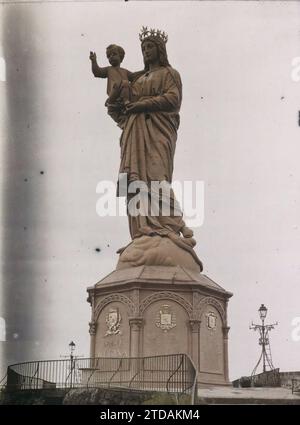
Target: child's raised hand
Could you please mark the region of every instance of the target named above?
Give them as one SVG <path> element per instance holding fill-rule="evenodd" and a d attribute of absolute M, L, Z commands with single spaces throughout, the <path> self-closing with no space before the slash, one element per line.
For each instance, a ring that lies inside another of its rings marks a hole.
<path fill-rule="evenodd" d="M 92 61 L 96 61 L 96 53 L 91 51 L 90 50 L 90 54 L 89 59 Z"/>

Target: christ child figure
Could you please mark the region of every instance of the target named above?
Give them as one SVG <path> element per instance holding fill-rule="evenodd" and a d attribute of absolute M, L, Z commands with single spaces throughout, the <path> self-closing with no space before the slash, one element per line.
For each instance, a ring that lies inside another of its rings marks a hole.
<path fill-rule="evenodd" d="M 90 58 L 92 65 L 92 71 L 95 77 L 103 78 L 107 78 L 107 93 L 108 97 L 104 105 L 108 107 L 114 106 L 123 108 L 130 103 L 132 99 L 130 82 L 133 80 L 134 74 L 126 69 L 121 67 L 120 67 L 125 55 L 124 49 L 120 46 L 111 43 L 106 50 L 106 55 L 111 66 L 99 67 L 97 63 L 96 52 L 90 52 Z"/>

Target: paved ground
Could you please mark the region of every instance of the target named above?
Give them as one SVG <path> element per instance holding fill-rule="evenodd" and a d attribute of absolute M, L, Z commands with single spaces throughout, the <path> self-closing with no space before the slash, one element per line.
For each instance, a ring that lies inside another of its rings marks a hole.
<path fill-rule="evenodd" d="M 204 402 L 217 404 L 232 403 L 245 403 L 253 404 L 257 403 L 262 404 L 276 404 L 276 402 L 283 404 L 286 402 L 288 404 L 300 404 L 300 393 L 292 394 L 291 389 L 285 388 L 239 388 L 214 386 L 216 387 L 204 388 L 198 388 L 198 398 Z"/>

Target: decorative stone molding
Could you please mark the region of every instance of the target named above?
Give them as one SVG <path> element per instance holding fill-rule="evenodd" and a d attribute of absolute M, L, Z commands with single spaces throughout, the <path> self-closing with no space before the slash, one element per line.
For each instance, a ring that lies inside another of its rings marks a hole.
<path fill-rule="evenodd" d="M 126 296 L 116 293 L 118 294 L 114 294 L 107 296 L 98 303 L 95 308 L 94 319 L 96 322 L 101 312 L 106 305 L 113 302 L 120 302 L 128 306 L 131 315 L 135 315 L 135 306 L 133 302 Z"/>
<path fill-rule="evenodd" d="M 225 301 L 225 310 L 226 322 L 227 324 L 227 319 L 228 305 L 229 300 L 227 298 Z"/>
<path fill-rule="evenodd" d="M 143 318 L 139 317 L 133 317 L 129 318 L 129 324 L 132 329 L 135 330 L 139 331 L 141 328 L 143 324 Z"/>
<path fill-rule="evenodd" d="M 193 319 L 189 321 L 189 322 L 191 329 L 192 333 L 197 333 L 199 331 L 201 322 L 200 320 L 195 320 Z"/>
<path fill-rule="evenodd" d="M 216 300 L 215 298 L 209 297 L 204 297 L 199 303 L 197 307 L 198 313 L 198 319 L 201 320 L 202 315 L 206 306 L 209 305 L 210 305 L 216 308 L 220 315 L 223 323 L 225 326 L 226 320 L 226 314 L 221 303 Z"/>
<path fill-rule="evenodd" d="M 89 321 L 89 333 L 91 336 L 96 334 L 97 323 L 95 321 L 91 321 L 90 323 Z"/>
<path fill-rule="evenodd" d="M 204 297 L 205 296 L 201 295 L 198 291 L 193 291 L 193 308 L 195 309 L 196 307 Z"/>
<path fill-rule="evenodd" d="M 223 329 L 223 335 L 224 339 L 228 339 L 228 334 L 230 329 L 231 328 L 227 326 L 223 326 L 222 331 Z"/>
<path fill-rule="evenodd" d="M 139 289 L 135 289 L 131 292 L 130 297 L 130 298 L 134 305 L 135 313 L 136 314 L 138 314 L 139 310 Z"/>
<path fill-rule="evenodd" d="M 176 302 L 181 305 L 188 314 L 190 319 L 192 319 L 193 309 L 192 310 L 192 305 L 181 296 L 175 293 L 167 291 L 163 291 L 165 292 L 161 292 L 154 294 L 153 294 L 145 298 L 140 305 L 140 309 L 139 309 L 141 316 L 149 305 L 156 301 L 169 300 Z"/>

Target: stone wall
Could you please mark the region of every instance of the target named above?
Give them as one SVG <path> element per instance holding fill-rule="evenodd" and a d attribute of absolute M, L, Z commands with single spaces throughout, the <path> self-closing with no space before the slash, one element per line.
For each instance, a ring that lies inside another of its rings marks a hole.
<path fill-rule="evenodd" d="M 159 404 L 177 404 L 177 395 L 160 392 L 155 392 L 134 390 L 120 389 L 116 388 L 102 389 L 96 388 L 94 389 L 74 389 L 68 392 L 63 401 L 63 405 L 136 405 Z M 181 401 L 189 401 L 190 397 L 186 396 L 181 396 Z"/>
<path fill-rule="evenodd" d="M 275 369 L 273 370 L 264 372 L 256 375 L 252 377 L 253 386 L 258 387 L 279 387 L 281 386 L 279 369 Z"/>
<path fill-rule="evenodd" d="M 292 379 L 295 379 L 300 380 L 300 371 L 295 371 L 293 372 L 280 372 L 280 376 L 281 386 L 284 387 L 291 388 L 292 386 Z"/>
<path fill-rule="evenodd" d="M 270 371 L 256 375 L 254 382 L 254 386 L 269 387 L 281 387 L 292 388 L 292 380 L 295 379 L 300 382 L 300 371 L 283 372 L 279 372 L 279 369 L 275 369 L 274 371 Z M 237 379 L 232 382 L 233 387 L 248 387 L 253 386 L 253 380 L 249 377 L 242 377 Z"/>
<path fill-rule="evenodd" d="M 36 390 L 26 390 L 12 391 L 2 390 L 0 393 L 0 405 L 61 405 L 64 398 L 68 390 L 61 390 L 57 389 L 47 390 L 40 389 Z"/>
<path fill-rule="evenodd" d="M 191 397 L 187 395 L 181 395 L 169 394 L 165 392 L 155 392 L 113 388 L 88 388 L 90 389 L 54 390 L 35 390 L 13 391 L 0 391 L 0 405 L 174 405 L 178 404 L 187 405 L 191 403 Z"/>

